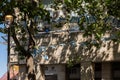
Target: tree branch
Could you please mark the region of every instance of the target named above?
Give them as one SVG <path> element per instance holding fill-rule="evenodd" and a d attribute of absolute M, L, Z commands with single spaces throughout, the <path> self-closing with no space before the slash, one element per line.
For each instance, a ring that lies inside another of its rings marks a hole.
<path fill-rule="evenodd" d="M 19 41 L 17 37 L 15 36 L 17 36 L 15 32 L 15 28 L 12 28 L 12 35 L 11 35 L 16 45 L 16 46 L 20 48 L 20 50 L 24 56 L 27 56 L 28 54 L 28 52 L 21 46 Z"/>
<path fill-rule="evenodd" d="M 29 40 L 28 51 L 34 47 L 35 46 L 35 42 L 33 38 L 32 33 L 34 33 L 33 30 L 32 19 L 30 22 L 30 26 L 28 27 L 27 25 L 27 29 L 29 36 Z"/>

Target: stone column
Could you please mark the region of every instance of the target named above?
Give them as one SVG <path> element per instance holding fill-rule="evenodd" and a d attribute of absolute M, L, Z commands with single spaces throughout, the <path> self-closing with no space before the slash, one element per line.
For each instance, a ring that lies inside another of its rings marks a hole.
<path fill-rule="evenodd" d="M 106 63 L 102 63 L 102 80 L 111 80 L 111 63 L 109 62 L 104 62 Z"/>
<path fill-rule="evenodd" d="M 81 62 L 81 80 L 94 80 L 94 71 L 92 62 L 86 61 L 85 62 Z"/>

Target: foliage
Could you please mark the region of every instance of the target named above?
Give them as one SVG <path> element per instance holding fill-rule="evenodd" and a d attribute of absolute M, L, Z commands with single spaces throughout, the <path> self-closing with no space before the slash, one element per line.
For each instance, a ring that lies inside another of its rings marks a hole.
<path fill-rule="evenodd" d="M 16 46 L 15 49 L 16 50 L 18 51 L 20 56 L 23 55 L 20 58 L 28 57 L 25 59 L 29 59 L 33 50 L 34 50 L 37 45 L 37 44 L 35 41 L 35 36 L 38 32 L 42 31 L 38 29 L 38 23 L 40 27 L 44 27 L 43 31 L 47 32 L 47 33 L 51 30 L 46 27 L 46 26 L 41 24 L 41 22 L 46 23 L 53 26 L 54 23 L 55 25 L 55 27 L 63 27 L 61 26 L 67 23 L 71 23 L 71 18 L 76 18 L 77 20 L 76 24 L 77 23 L 79 26 L 81 28 L 79 29 L 84 31 L 84 37 L 95 37 L 94 40 L 92 39 L 89 41 L 84 42 L 88 47 L 95 46 L 98 48 L 101 43 L 101 38 L 103 34 L 107 32 L 105 31 L 109 31 L 109 33 L 115 31 L 113 35 L 112 33 L 112 37 L 111 40 L 120 42 L 119 41 L 120 35 L 120 31 L 115 29 L 118 28 L 119 30 L 120 24 L 120 8 L 119 10 L 120 4 L 120 0 L 63 0 L 53 0 L 54 2 L 51 6 L 51 11 L 45 9 L 41 1 L 42 0 L 0 0 L 0 24 L 5 24 L 5 22 L 4 17 L 7 15 L 11 15 L 14 17 L 14 21 L 12 23 L 10 27 L 10 31 L 11 33 L 10 35 L 13 39 Z M 76 63 L 80 61 L 80 57 L 79 57 L 75 59 L 71 58 L 70 59 L 68 62 L 69 65 L 67 66 L 72 66 L 74 62 Z M 0 32 L 7 34 L 8 30 L 6 27 L 4 28 L 0 28 Z M 29 65 L 27 65 L 27 67 L 32 68 L 34 68 Z M 51 15 L 52 9 L 53 10 L 52 17 Z M 62 14 L 60 11 L 63 11 Z M 62 4 L 62 8 L 61 6 Z"/>
<path fill-rule="evenodd" d="M 69 58 L 69 60 L 67 62 L 68 65 L 66 66 L 69 68 L 73 67 L 74 65 L 80 63 L 80 58 L 81 60 L 80 56 L 78 56 L 74 58 Z"/>
<path fill-rule="evenodd" d="M 16 49 L 23 53 L 23 52 L 27 53 L 22 55 L 24 55 L 28 54 L 27 51 L 31 53 L 31 49 L 35 49 L 33 48 L 37 45 L 34 40 L 35 39 L 34 36 L 39 30 L 37 28 L 38 23 L 42 20 L 43 21 L 45 21 L 50 24 L 52 23 L 52 17 L 51 17 L 49 12 L 45 9 L 42 3 L 37 1 L 38 0 L 15 0 L 17 1 L 11 0 L 0 0 L 0 23 L 4 23 L 4 19 L 5 15 L 11 14 L 14 18 L 14 21 L 11 26 L 11 36 L 12 36 L 17 47 Z M 91 38 L 94 34 L 96 41 L 100 41 L 101 37 L 106 31 L 110 31 L 113 30 L 114 27 L 112 26 L 110 22 L 106 22 L 110 19 L 109 16 L 111 16 L 115 19 L 116 18 L 119 24 L 120 15 L 119 14 L 120 11 L 119 6 L 120 0 L 63 0 L 65 1 L 59 0 L 54 0 L 54 2 L 53 9 L 54 7 L 57 12 L 58 8 L 55 7 L 64 4 L 64 7 L 62 8 L 66 9 L 66 15 L 68 24 L 71 16 L 70 14 L 71 12 L 72 11 L 78 14 L 80 18 L 80 20 L 78 23 L 80 27 L 80 30 L 84 30 L 84 35 L 82 35 L 86 37 L 91 36 Z M 7 29 L 5 28 L 0 28 L 0 32 L 7 33 Z M 28 45 L 27 50 L 23 48 L 26 48 L 24 47 L 27 42 Z M 119 31 L 117 31 L 115 35 L 119 35 Z M 17 36 L 19 35 L 20 37 L 18 38 Z M 119 27 L 118 24 L 117 27 Z M 61 24 L 63 23 L 58 23 Z M 24 36 L 27 35 L 29 36 Z M 106 20 L 107 18 L 107 21 Z"/>
<path fill-rule="evenodd" d="M 20 0 L 16 1 L 12 0 L 8 1 L 9 0 L 1 0 L 0 3 L 0 21 L 2 24 L 6 21 L 4 21 L 4 17 L 7 15 L 12 15 L 14 18 L 14 22 L 12 23 L 10 31 L 11 31 L 11 35 L 13 38 L 15 42 L 16 45 L 17 43 L 17 49 L 18 47 L 20 51 L 26 51 L 24 50 L 23 50 L 23 46 L 26 46 L 20 43 L 24 43 L 29 41 L 29 40 L 31 41 L 27 44 L 30 45 L 27 47 L 30 47 L 32 43 L 33 48 L 34 47 L 33 42 L 34 44 L 33 37 L 33 36 L 36 32 L 36 27 L 37 21 L 35 21 L 36 17 L 38 16 L 41 18 L 39 19 L 45 20 L 49 22 L 50 18 L 49 20 L 49 15 L 48 10 L 47 12 L 44 8 L 43 10 L 43 6 L 40 2 L 39 4 L 36 2 L 32 0 L 33 1 L 25 0 Z M 7 29 L 5 28 L 0 28 L 0 32 L 6 33 L 7 35 Z M 18 34 L 21 37 L 17 38 Z M 24 36 L 27 34 L 28 34 L 28 36 Z M 28 37 L 29 35 L 29 39 Z"/>
<path fill-rule="evenodd" d="M 119 6 L 120 2 L 119 0 L 106 0 L 106 2 L 108 9 L 108 14 L 112 15 L 116 17 L 120 18 L 120 13 L 119 15 L 120 12 L 120 8 L 119 10 L 120 4 Z"/>

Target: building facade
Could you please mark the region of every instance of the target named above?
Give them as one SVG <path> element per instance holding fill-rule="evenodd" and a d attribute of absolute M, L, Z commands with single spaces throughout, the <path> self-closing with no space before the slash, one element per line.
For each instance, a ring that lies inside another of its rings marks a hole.
<path fill-rule="evenodd" d="M 40 65 L 44 66 L 45 67 L 44 72 L 45 72 L 44 74 L 47 79 L 45 80 L 53 80 L 51 77 L 57 77 L 54 80 L 118 80 L 120 79 L 119 75 L 120 71 L 119 65 L 120 61 L 119 54 L 120 49 L 119 48 L 119 43 L 111 41 L 112 40 L 105 40 L 107 41 L 102 40 L 101 44 L 97 47 L 93 45 L 88 45 L 84 42 L 91 40 L 90 41 L 91 44 L 92 42 L 91 38 L 85 38 L 83 37 L 83 33 L 74 33 L 62 32 L 64 33 L 56 34 L 52 34 L 52 37 L 50 37 L 42 38 L 41 41 L 43 41 L 40 45 L 40 46 L 42 45 L 46 46 L 46 51 L 41 53 L 43 54 L 41 55 L 46 55 L 48 56 L 47 60 L 45 57 L 41 56 L 40 60 Z M 74 61 L 72 62 L 73 66 L 69 68 L 70 60 Z M 110 37 L 110 34 L 106 33 L 107 34 L 103 37 Z M 57 47 L 54 48 L 50 48 L 51 44 Z M 72 44 L 74 45 L 71 45 L 71 41 L 76 41 Z M 50 78 L 48 78 L 49 75 Z M 95 44 L 94 42 L 93 44 Z M 46 40 L 48 41 L 45 41 Z M 48 45 L 45 45 L 46 44 Z"/>
<path fill-rule="evenodd" d="M 64 32 L 59 32 L 61 33 L 47 34 L 42 34 L 41 38 L 37 37 L 36 40 L 37 41 L 39 42 L 39 46 L 37 50 L 38 52 L 35 57 L 36 65 L 35 69 L 36 71 L 36 76 L 37 80 L 119 80 L 120 78 L 120 74 L 119 76 L 120 70 L 120 57 L 119 51 L 120 53 L 119 44 L 119 43 L 111 41 L 112 40 L 102 40 L 101 44 L 97 47 L 93 45 L 87 45 L 86 41 L 90 41 L 91 44 L 93 41 L 92 39 L 88 37 L 88 38 L 83 37 L 83 32 L 76 32 L 72 33 Z M 13 55 L 15 54 L 11 54 L 10 61 L 11 59 L 11 64 L 20 66 L 19 67 L 19 73 L 23 78 L 25 77 L 24 73 L 25 69 L 25 60 L 16 60 L 15 56 L 13 59 Z M 103 37 L 106 38 L 110 37 L 110 35 L 109 33 L 105 33 L 107 34 Z M 63 30 L 66 29 L 66 25 L 64 28 L 62 27 Z"/>
<path fill-rule="evenodd" d="M 120 45 L 118 42 L 115 42 L 110 40 L 111 36 L 112 33 L 107 33 L 102 37 L 100 42 L 96 41 L 94 37 L 95 36 L 89 37 L 83 37 L 84 31 L 82 31 L 78 30 L 78 25 L 74 21 L 70 23 L 67 23 L 60 28 L 52 28 L 52 30 L 56 32 L 53 32 L 44 34 L 38 33 L 38 35 L 36 35 L 36 43 L 38 43 L 38 47 L 37 47 L 36 51 L 33 56 L 34 56 L 35 62 L 36 80 L 120 80 L 120 47 L 119 49 Z M 20 75 L 19 79 L 22 80 L 27 76 L 24 72 L 25 70 L 25 60 L 19 60 L 18 56 L 13 54 L 11 54 L 10 57 L 11 66 L 14 65 L 18 65 L 19 67 L 19 75 Z M 44 0 L 46 4 L 47 4 L 47 0 Z M 10 52 L 12 53 L 15 51 L 14 50 Z M 51 15 L 52 17 L 52 12 Z M 73 29 L 74 27 L 74 31 Z"/>

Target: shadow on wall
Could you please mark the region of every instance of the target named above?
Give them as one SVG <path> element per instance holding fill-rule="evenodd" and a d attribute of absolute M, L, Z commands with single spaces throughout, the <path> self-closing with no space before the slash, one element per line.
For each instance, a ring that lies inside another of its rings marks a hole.
<path fill-rule="evenodd" d="M 40 48 L 40 46 L 44 46 L 45 48 L 43 52 L 42 50 L 39 54 L 38 52 L 39 57 L 36 58 L 39 59 L 40 63 L 46 64 L 61 63 L 65 63 L 69 61 L 70 60 L 72 60 L 74 63 L 82 61 L 94 61 L 92 62 L 100 61 L 104 61 L 119 60 L 119 43 L 109 40 L 103 40 L 99 41 L 99 42 L 95 40 L 91 37 L 86 37 L 88 38 L 83 37 L 83 33 L 79 33 L 79 32 L 74 33 L 62 32 L 63 33 L 49 34 L 45 34 L 41 36 L 36 40 L 39 46 Z M 107 33 L 104 37 L 105 37 L 109 35 L 111 35 Z M 75 61 L 77 62 L 74 62 Z"/>
<path fill-rule="evenodd" d="M 78 32 L 74 33 L 65 32 L 61 32 L 61 33 L 39 35 L 41 36 L 37 38 L 36 41 L 38 44 L 38 51 L 40 47 L 45 47 L 43 48 L 42 48 L 41 52 L 37 53 L 36 59 L 41 63 L 39 64 L 57 64 L 61 63 L 62 64 L 67 63 L 71 62 L 70 63 L 74 64 L 82 62 L 80 63 L 87 66 L 81 66 L 81 75 L 85 75 L 85 79 L 88 80 L 87 77 L 90 78 L 87 76 L 92 76 L 92 78 L 90 79 L 93 79 L 93 77 L 92 75 L 94 74 L 93 67 L 91 66 L 92 62 L 98 62 L 107 61 L 120 60 L 119 53 L 120 52 L 119 48 L 119 44 L 120 43 L 107 39 L 111 37 L 112 33 L 106 33 L 103 37 L 105 38 L 100 40 L 102 41 L 97 41 L 92 37 L 83 37 L 83 33 Z M 88 75 L 85 74 L 87 73 Z"/>

